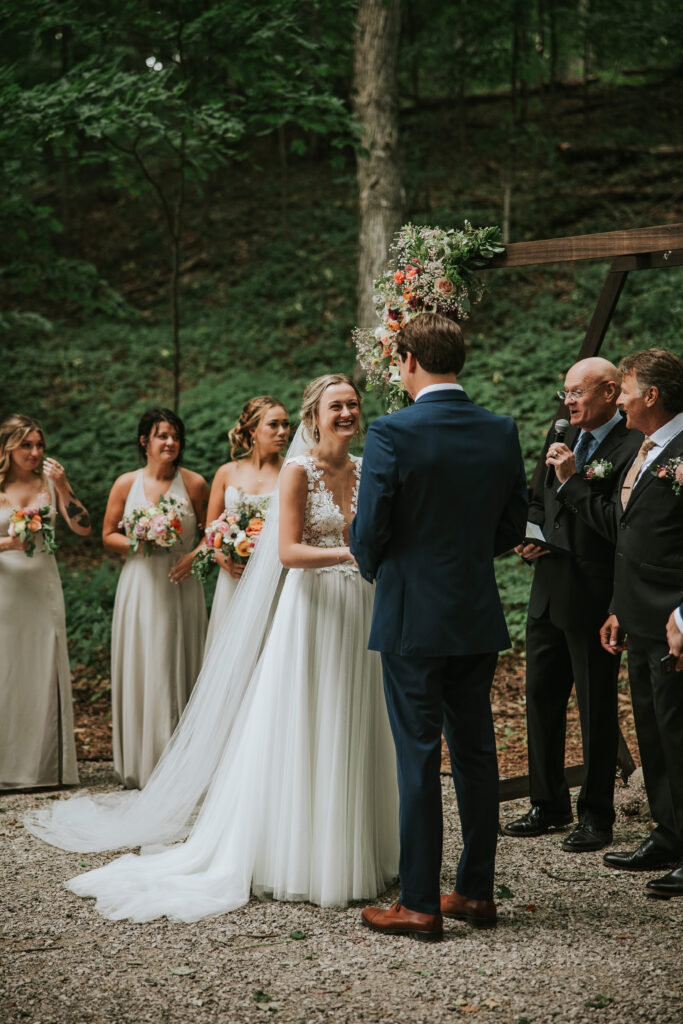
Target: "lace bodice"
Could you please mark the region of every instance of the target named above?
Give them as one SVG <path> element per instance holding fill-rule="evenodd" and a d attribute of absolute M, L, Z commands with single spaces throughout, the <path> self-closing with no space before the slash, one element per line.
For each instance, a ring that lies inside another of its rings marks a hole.
<path fill-rule="evenodd" d="M 349 524 L 325 484 L 323 471 L 317 467 L 314 459 L 309 455 L 300 455 L 287 460 L 302 466 L 306 472 L 308 480 L 308 496 L 305 510 L 302 543 L 318 547 L 336 547 L 345 546 L 348 542 L 344 534 Z M 351 500 L 351 516 L 355 515 L 362 462 L 361 458 L 350 455 L 355 477 L 355 482 Z M 349 572 L 358 572 L 357 567 L 353 563 L 349 562 L 315 571 L 341 570 Z"/>

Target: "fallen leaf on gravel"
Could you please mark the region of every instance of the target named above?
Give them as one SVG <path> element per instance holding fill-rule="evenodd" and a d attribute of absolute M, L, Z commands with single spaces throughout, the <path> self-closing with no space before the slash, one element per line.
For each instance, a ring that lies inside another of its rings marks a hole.
<path fill-rule="evenodd" d="M 79 866 L 82 867 L 87 868 L 91 867 L 91 863 L 87 861 L 83 860 L 79 862 Z"/>
<path fill-rule="evenodd" d="M 538 908 L 537 907 L 536 905 L 532 904 L 528 904 L 524 907 L 527 912 L 536 912 Z"/>
<path fill-rule="evenodd" d="M 458 1007 L 459 1012 L 466 1013 L 478 1013 L 478 1007 L 470 1004 L 466 1004 Z"/>
<path fill-rule="evenodd" d="M 260 989 L 258 989 L 253 992 L 252 997 L 256 1002 L 267 1003 L 271 1002 L 272 997 L 267 993 Z"/>
<path fill-rule="evenodd" d="M 616 938 L 622 940 L 633 939 L 634 937 L 633 935 L 626 933 L 622 934 L 620 934 L 616 936 Z"/>
<path fill-rule="evenodd" d="M 307 934 L 303 931 L 299 930 L 294 930 L 289 933 L 289 937 L 295 940 L 302 940 L 307 938 Z"/>
<path fill-rule="evenodd" d="M 181 966 L 179 967 L 173 967 L 169 968 L 170 972 L 175 975 L 182 976 L 187 976 L 192 975 L 196 973 L 196 969 L 186 966 Z"/>
<path fill-rule="evenodd" d="M 501 1002 L 491 997 L 487 997 L 482 1001 L 480 1005 L 487 1008 L 496 1008 L 501 1006 Z"/>
<path fill-rule="evenodd" d="M 508 899 L 513 898 L 514 894 L 511 889 L 507 886 L 503 884 L 497 884 L 495 891 L 495 897 L 498 899 Z"/>
<path fill-rule="evenodd" d="M 144 961 L 140 960 L 130 960 L 126 962 L 127 967 L 128 966 L 142 966 Z"/>
<path fill-rule="evenodd" d="M 584 1005 L 585 1007 L 601 1009 L 610 1005 L 613 1001 L 612 997 L 602 994 L 597 994 L 593 999 L 585 1002 Z"/>

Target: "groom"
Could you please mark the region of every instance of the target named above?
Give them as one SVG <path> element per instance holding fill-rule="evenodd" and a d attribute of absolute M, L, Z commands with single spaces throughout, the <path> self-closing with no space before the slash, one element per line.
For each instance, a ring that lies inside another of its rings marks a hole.
<path fill-rule="evenodd" d="M 456 380 L 466 358 L 462 333 L 455 322 L 427 312 L 413 318 L 397 336 L 400 377 L 414 405 L 371 423 L 366 440 L 356 516 L 350 528 L 350 548 L 365 579 L 377 581 L 369 648 L 381 651 L 386 701 L 396 748 L 400 805 L 400 898 L 389 910 L 366 906 L 362 914 L 365 925 L 387 934 L 409 934 L 422 939 L 442 938 L 442 914 L 485 927 L 496 923 L 496 909 L 492 897 L 498 821 L 498 769 L 489 693 L 499 650 L 510 645 L 496 583 L 492 558 L 518 544 L 524 536 L 528 498 L 516 423 L 473 404 Z M 440 777 L 442 728 L 448 744 L 464 842 L 453 893 L 439 896 L 443 828 Z"/>

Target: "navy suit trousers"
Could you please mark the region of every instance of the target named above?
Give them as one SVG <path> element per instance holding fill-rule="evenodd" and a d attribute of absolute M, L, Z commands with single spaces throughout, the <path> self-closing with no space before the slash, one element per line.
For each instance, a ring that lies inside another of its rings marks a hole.
<path fill-rule="evenodd" d="M 432 914 L 439 911 L 443 829 L 440 774 L 442 730 L 448 744 L 462 830 L 463 846 L 454 887 L 463 896 L 476 899 L 492 899 L 498 824 L 498 768 L 490 699 L 490 691 L 497 660 L 497 653 L 466 656 L 414 657 L 382 652 L 384 686 L 388 713 L 396 747 L 400 810 L 399 814 L 401 903 L 411 910 Z"/>

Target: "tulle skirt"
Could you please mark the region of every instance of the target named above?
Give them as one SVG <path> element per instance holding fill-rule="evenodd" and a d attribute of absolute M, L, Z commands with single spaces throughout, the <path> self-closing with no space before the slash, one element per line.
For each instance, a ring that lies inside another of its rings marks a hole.
<path fill-rule="evenodd" d="M 344 906 L 350 900 L 372 899 L 396 877 L 398 866 L 398 800 L 394 749 L 383 695 L 379 654 L 366 650 L 374 589 L 346 565 L 327 570 L 289 572 L 267 640 L 198 817 L 187 841 L 156 852 L 123 856 L 104 867 L 74 878 L 67 885 L 77 894 L 96 898 L 99 912 L 112 919 L 144 921 L 163 916 L 190 921 L 232 910 L 247 902 L 251 892 L 284 900 L 307 900 L 322 906 Z"/>

